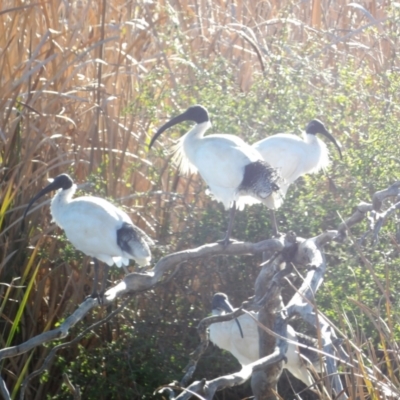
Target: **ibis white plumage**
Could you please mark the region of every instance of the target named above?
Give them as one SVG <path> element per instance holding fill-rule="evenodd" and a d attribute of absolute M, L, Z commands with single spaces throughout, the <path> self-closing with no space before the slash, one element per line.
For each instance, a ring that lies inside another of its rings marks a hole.
<path fill-rule="evenodd" d="M 308 123 L 303 135 L 303 139 L 293 134 L 279 133 L 261 140 L 253 144 L 253 148 L 257 150 L 268 164 L 277 169 L 283 180 L 280 186 L 282 194 L 282 200 L 291 184 L 302 175 L 310 173 L 316 173 L 323 169 L 327 168 L 330 162 L 328 149 L 325 143 L 318 138 L 317 134 L 325 135 L 335 146 L 341 158 L 342 156 L 340 144 L 336 140 L 327 130 L 321 121 L 314 119 Z M 275 204 L 275 209 L 281 205 L 282 202 Z"/>
<path fill-rule="evenodd" d="M 175 148 L 175 160 L 180 164 L 180 173 L 185 174 L 198 172 L 207 184 L 214 198 L 223 203 L 226 209 L 230 209 L 230 217 L 226 235 L 222 242 L 226 245 L 229 241 L 229 237 L 232 229 L 235 209 L 241 210 L 246 204 L 265 203 L 269 197 L 279 196 L 279 177 L 277 171 L 264 161 L 258 151 L 237 136 L 226 134 L 215 134 L 204 137 L 204 135 L 211 125 L 207 109 L 200 105 L 196 105 L 189 108 L 183 113 L 172 119 L 161 127 L 152 138 L 149 147 L 153 145 L 158 136 L 167 129 L 183 121 L 191 121 L 197 124 L 181 137 Z"/>
<path fill-rule="evenodd" d="M 101 198 L 90 196 L 72 198 L 76 190 L 76 186 L 70 176 L 66 174 L 60 174 L 52 182 L 31 199 L 24 213 L 24 218 L 33 203 L 46 194 L 52 191 L 59 190 L 51 202 L 51 214 L 55 223 L 64 230 L 69 241 L 80 251 L 93 258 L 95 265 L 95 279 L 92 297 L 100 298 L 97 292 L 98 260 L 106 264 L 101 295 L 105 288 L 108 267 L 115 264 L 119 267 L 128 265 L 131 258 L 141 265 L 147 265 L 151 259 L 151 252 L 149 246 L 154 244 L 151 238 L 146 235 L 141 229 L 134 225 L 127 214 L 109 202 Z"/>
<path fill-rule="evenodd" d="M 237 318 L 238 324 L 240 324 L 243 336 L 242 337 L 237 325 L 233 320 L 215 323 L 209 326 L 209 333 L 210 339 L 216 346 L 229 352 L 235 357 L 242 366 L 244 366 L 256 361 L 260 358 L 259 351 L 259 338 L 258 327 L 255 321 L 250 315 L 244 314 Z M 307 369 L 306 362 L 300 354 L 300 348 L 296 345 L 289 342 L 286 354 L 287 362 L 282 366 L 287 369 L 297 378 L 309 386 L 314 384 L 314 380 L 309 370 Z M 234 310 L 230 304 L 227 295 L 223 293 L 216 293 L 213 298 L 212 303 L 212 315 L 221 315 Z M 289 324 L 287 327 L 287 336 L 289 340 L 297 342 L 305 341 L 304 336 L 299 336 Z M 317 355 L 314 366 L 319 372 L 319 359 Z M 252 313 L 255 318 L 257 319 L 257 313 Z"/>

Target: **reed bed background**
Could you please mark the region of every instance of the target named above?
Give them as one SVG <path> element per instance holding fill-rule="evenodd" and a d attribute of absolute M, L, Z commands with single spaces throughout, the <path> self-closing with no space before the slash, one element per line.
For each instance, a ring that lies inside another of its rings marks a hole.
<path fill-rule="evenodd" d="M 369 201 L 373 191 L 393 182 L 398 170 L 398 93 L 399 4 L 387 1 L 241 1 L 190 0 L 152 1 L 7 1 L 2 2 L 0 14 L 0 199 L 0 278 L 2 347 L 17 344 L 53 327 L 71 313 L 91 290 L 92 272 L 89 260 L 70 246 L 61 232 L 50 220 L 48 200 L 37 205 L 27 218 L 25 232 L 20 230 L 21 216 L 30 198 L 46 184 L 46 179 L 68 171 L 84 192 L 102 196 L 124 208 L 136 223 L 158 242 L 153 258 L 220 238 L 225 223 L 223 211 L 204 194 L 205 188 L 198 176 L 180 177 L 170 162 L 169 150 L 178 132 L 170 133 L 151 152 L 146 148 L 152 135 L 165 119 L 198 102 L 208 106 L 216 131 L 229 131 L 252 141 L 279 131 L 297 130 L 315 116 L 321 117 L 340 139 L 346 151 L 345 160 L 327 178 L 306 180 L 286 202 L 280 219 L 306 237 L 323 229 L 335 229 L 339 221 L 338 210 L 345 215 L 361 200 Z M 60 379 L 63 371 L 86 390 L 84 399 L 151 398 L 156 385 L 179 379 L 189 353 L 197 344 L 196 322 L 207 314 L 213 291 L 228 291 L 235 304 L 251 295 L 259 260 L 212 259 L 188 266 L 152 292 L 137 297 L 121 316 L 63 355 L 45 376 L 31 382 L 28 399 L 70 398 Z M 368 364 L 376 361 L 378 346 L 393 350 L 393 360 L 386 367 L 391 380 L 398 387 L 397 314 L 387 295 L 398 285 L 395 265 L 397 257 L 396 223 L 392 224 L 381 252 L 366 255 L 382 266 L 387 293 L 375 293 L 354 265 L 354 285 L 346 288 L 342 271 L 351 263 L 361 265 L 355 250 L 334 248 L 329 262 L 338 270 L 331 273 L 321 305 L 350 338 L 349 351 Z M 48 352 L 47 346 L 3 363 L 2 374 L 15 399 L 23 376 L 40 366 Z M 260 225 L 260 207 L 238 217 L 237 233 L 253 241 L 266 237 Z M 349 390 L 356 399 L 375 398 L 374 388 L 361 368 L 350 373 Z M 222 372 L 230 366 L 211 350 L 198 373 L 202 376 Z M 359 301 L 347 309 L 331 299 L 339 288 Z M 362 303 L 373 292 L 372 299 L 384 296 L 384 315 Z M 227 398 L 240 398 L 247 388 L 228 392 Z M 352 323 L 356 313 L 364 315 L 360 330 Z M 101 309 L 84 322 L 88 324 L 105 315 Z M 376 319 L 389 324 L 388 331 L 377 325 L 367 330 Z M 121 270 L 112 271 L 112 281 L 121 278 Z M 366 338 L 372 332 L 378 332 L 373 345 Z M 368 346 L 369 356 L 356 350 Z M 299 212 L 292 216 L 285 215 L 297 207 Z"/>

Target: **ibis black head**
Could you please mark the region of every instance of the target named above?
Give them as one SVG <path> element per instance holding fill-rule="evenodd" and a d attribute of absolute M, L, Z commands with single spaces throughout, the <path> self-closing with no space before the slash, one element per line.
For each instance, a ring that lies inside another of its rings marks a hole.
<path fill-rule="evenodd" d="M 318 134 L 318 133 L 323 135 L 329 139 L 336 147 L 339 153 L 340 157 L 341 158 L 342 158 L 341 147 L 340 143 L 329 133 L 322 122 L 317 119 L 313 119 L 315 120 L 310 121 L 306 127 L 306 133 L 314 135 Z"/>
<path fill-rule="evenodd" d="M 225 311 L 228 313 L 230 313 L 234 311 L 234 309 L 230 303 L 227 295 L 223 293 L 217 293 L 213 295 L 212 304 L 212 309 L 215 310 L 220 310 Z M 242 338 L 244 337 L 242 329 L 240 323 L 236 317 L 235 320 L 239 329 Z"/>
<path fill-rule="evenodd" d="M 39 198 L 52 191 L 60 189 L 66 190 L 72 187 L 73 185 L 73 181 L 69 175 L 65 174 L 61 174 L 56 177 L 51 183 L 44 188 L 31 199 L 24 213 L 23 218 L 24 220 L 26 216 L 26 215 L 33 203 L 39 199 Z"/>
<path fill-rule="evenodd" d="M 183 113 L 173 118 L 157 130 L 156 134 L 152 137 L 149 147 L 150 149 L 158 137 L 162 133 L 167 129 L 181 122 L 190 121 L 194 122 L 198 124 L 209 121 L 208 112 L 206 108 L 200 105 L 196 105 L 190 107 Z"/>

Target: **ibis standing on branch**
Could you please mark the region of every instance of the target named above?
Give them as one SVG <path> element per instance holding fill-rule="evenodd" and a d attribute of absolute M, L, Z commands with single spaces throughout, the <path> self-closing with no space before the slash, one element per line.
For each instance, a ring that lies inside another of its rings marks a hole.
<path fill-rule="evenodd" d="M 334 144 L 342 159 L 341 147 L 334 137 L 329 133 L 321 121 L 314 119 L 308 123 L 303 135 L 303 139 L 293 134 L 282 133 L 276 134 L 261 140 L 253 144 L 253 147 L 262 155 L 263 159 L 273 167 L 277 169 L 283 181 L 280 187 L 283 196 L 285 196 L 289 186 L 298 178 L 303 175 L 310 173 L 316 173 L 327 168 L 330 162 L 328 149 L 325 143 L 318 138 L 316 134 L 321 134 L 330 140 Z"/>
<path fill-rule="evenodd" d="M 180 138 L 175 148 L 175 161 L 179 164 L 180 172 L 184 175 L 197 172 L 202 176 L 214 198 L 218 201 L 222 202 L 226 209 L 230 209 L 230 214 L 227 232 L 221 243 L 225 245 L 229 244 L 229 238 L 232 230 L 235 211 L 243 209 L 246 204 L 266 203 L 269 198 L 280 196 L 279 190 L 280 179 L 276 169 L 271 167 L 253 147 L 247 144 L 239 137 L 228 134 L 216 134 L 205 136 L 204 135 L 211 125 L 207 109 L 199 104 L 191 107 L 162 126 L 158 130 L 151 140 L 149 148 L 153 145 L 157 138 L 167 129 L 179 123 L 186 121 L 191 121 L 197 124 Z"/>
<path fill-rule="evenodd" d="M 72 198 L 76 190 L 76 186 L 70 176 L 66 174 L 60 174 L 52 182 L 31 199 L 24 213 L 24 219 L 33 203 L 46 194 L 52 191 L 59 190 L 51 202 L 51 214 L 56 224 L 64 230 L 68 239 L 76 249 L 93 258 L 95 269 L 94 283 L 92 297 L 97 298 L 100 302 L 104 293 L 109 266 L 115 264 L 119 267 L 128 265 L 131 258 L 142 266 L 147 265 L 151 259 L 151 254 L 149 246 L 155 243 L 140 229 L 134 225 L 127 214 L 109 202 L 99 197 L 87 196 Z M 98 272 L 99 265 L 98 261 L 105 263 L 106 267 L 104 272 L 101 293 L 97 294 Z"/>
<path fill-rule="evenodd" d="M 214 323 L 209 326 L 209 333 L 210 341 L 220 348 L 229 352 L 235 357 L 243 367 L 260 359 L 259 348 L 259 340 L 258 325 L 251 316 L 247 314 L 243 314 L 237 318 L 236 324 L 233 320 Z M 283 367 L 290 371 L 295 377 L 309 386 L 314 384 L 313 376 L 307 368 L 307 358 L 300 354 L 304 348 L 298 347 L 295 343 L 288 342 L 288 346 L 286 354 L 287 362 L 283 364 Z M 222 315 L 235 310 L 230 304 L 227 295 L 223 293 L 216 293 L 213 298 L 212 303 L 212 315 Z M 287 338 L 293 342 L 301 342 L 311 347 L 315 345 L 314 339 L 297 333 L 290 325 L 287 325 Z M 317 353 L 308 350 L 307 352 L 312 356 L 313 367 L 320 373 L 319 357 Z M 257 319 L 258 313 L 250 313 Z M 237 324 L 241 325 L 241 330 L 239 331 Z"/>
<path fill-rule="evenodd" d="M 279 208 L 282 203 L 288 189 L 290 185 L 298 178 L 303 175 L 310 173 L 316 173 L 327 168 L 330 162 L 328 149 L 325 143 L 318 138 L 317 134 L 323 135 L 334 144 L 342 159 L 341 147 L 339 143 L 327 130 L 321 121 L 314 119 L 308 123 L 303 134 L 303 139 L 293 134 L 279 133 L 261 140 L 253 144 L 253 148 L 257 150 L 268 164 L 277 169 L 282 179 L 280 187 L 282 196 L 275 201 L 274 205 L 266 203 L 273 210 Z M 271 218 L 275 221 L 274 211 L 272 211 Z"/>

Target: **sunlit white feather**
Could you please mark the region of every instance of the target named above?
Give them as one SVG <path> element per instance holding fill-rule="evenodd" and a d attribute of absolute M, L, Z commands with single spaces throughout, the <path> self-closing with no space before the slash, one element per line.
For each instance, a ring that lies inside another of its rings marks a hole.
<path fill-rule="evenodd" d="M 63 190 L 59 190 L 53 198 L 51 202 L 51 212 L 54 222 L 65 231 L 67 237 L 74 247 L 89 256 L 94 257 L 110 266 L 115 264 L 119 267 L 129 265 L 129 259 L 133 259 L 140 265 L 147 265 L 151 259 L 151 253 L 148 245 L 153 244 L 150 238 L 145 235 L 146 241 L 141 243 L 132 243 L 131 248 L 133 255 L 122 250 L 117 243 L 117 231 L 121 228 L 124 222 L 132 225 L 132 222 L 127 214 L 107 201 L 101 198 L 89 196 L 79 197 L 75 199 L 72 198 L 76 190 L 76 184 L 69 189 Z"/>
<path fill-rule="evenodd" d="M 268 137 L 253 144 L 253 148 L 257 150 L 262 156 L 264 160 L 277 169 L 284 181 L 280 186 L 283 196 L 285 196 L 289 186 L 297 179 L 301 176 L 308 173 L 316 173 L 327 168 L 330 162 L 328 149 L 325 143 L 315 135 L 303 133 L 303 139 L 295 135 L 282 133 Z"/>
<path fill-rule="evenodd" d="M 238 192 L 238 188 L 242 182 L 246 165 L 259 160 L 263 159 L 256 149 L 249 145 L 237 136 L 228 134 L 215 134 L 205 137 L 204 133 L 211 127 L 211 123 L 208 121 L 196 125 L 180 139 L 174 147 L 174 162 L 179 166 L 181 174 L 185 175 L 198 172 L 207 184 L 212 195 L 216 200 L 222 202 L 225 208 L 228 209 L 232 206 L 233 201 L 236 201 L 236 206 L 239 210 L 243 209 L 245 205 L 260 203 L 261 201 L 249 195 L 243 195 Z M 273 193 L 269 198 L 282 198 L 278 193 Z"/>

